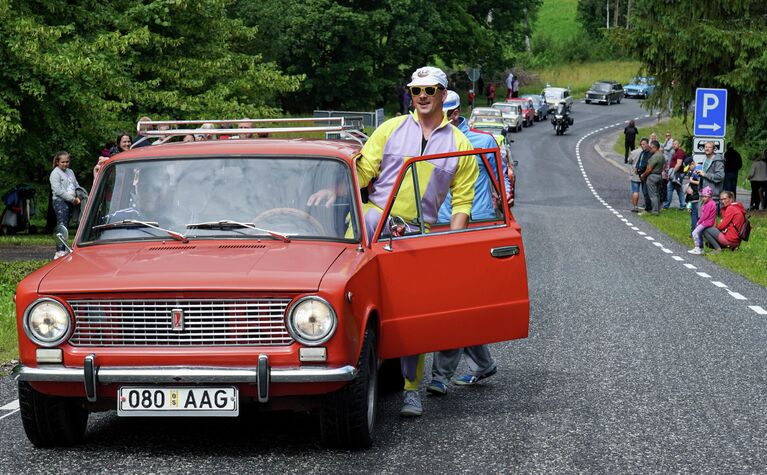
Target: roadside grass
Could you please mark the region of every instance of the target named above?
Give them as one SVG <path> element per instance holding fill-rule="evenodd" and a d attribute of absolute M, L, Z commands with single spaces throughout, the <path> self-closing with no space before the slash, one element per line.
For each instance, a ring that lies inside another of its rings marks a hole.
<path fill-rule="evenodd" d="M 547 83 L 556 87 L 570 87 L 575 101 L 584 98 L 585 93 L 596 80 L 610 79 L 625 84 L 639 72 L 640 63 L 636 61 L 606 61 L 577 64 L 566 64 L 554 66 L 532 71 L 537 76 L 538 81 L 521 88 L 521 94 L 539 94 Z"/>
<path fill-rule="evenodd" d="M 660 140 L 664 140 L 664 134 L 668 131 L 672 133 L 672 137 L 679 138 L 681 143 L 684 143 L 684 138 L 691 135 L 692 117 L 688 118 L 688 123 L 685 125 L 682 117 L 677 117 L 669 118 L 667 117 L 654 122 L 652 125 L 646 125 L 642 127 L 638 127 L 639 132 L 637 140 L 637 146 L 640 137 L 649 137 L 652 132 L 657 133 Z M 750 190 L 751 188 L 750 182 L 747 178 L 752 164 L 751 158 L 754 152 L 752 148 L 745 147 L 734 144 L 736 150 L 738 150 L 742 157 L 742 167 L 739 172 L 738 183 L 738 187 L 743 189 Z M 615 130 L 615 142 L 612 149 L 622 157 L 624 153 L 624 142 L 623 129 Z M 685 150 L 689 156 L 690 151 Z M 741 200 L 746 197 L 739 197 Z"/>
<path fill-rule="evenodd" d="M 580 22 L 576 21 L 578 0 L 544 0 L 538 12 L 537 18 L 534 24 L 533 32 L 533 36 L 540 35 L 548 35 L 557 45 L 576 35 L 581 28 Z"/>
<path fill-rule="evenodd" d="M 35 234 L 31 235 L 27 234 L 19 234 L 8 236 L 6 235 L 0 236 L 0 245 L 47 245 L 53 248 L 57 242 L 53 236 L 48 234 Z M 70 236 L 74 236 L 74 232 L 70 231 Z M 73 240 L 74 239 L 69 239 L 70 246 Z"/>
<path fill-rule="evenodd" d="M 25 276 L 49 262 L 45 260 L 32 260 L 34 261 L 0 262 L 0 362 L 4 363 L 18 357 L 18 347 L 15 308 L 13 297 L 17 285 Z"/>
<path fill-rule="evenodd" d="M 767 212 L 761 211 L 759 212 L 749 212 L 752 229 L 749 241 L 743 242 L 737 251 L 723 250 L 719 255 L 705 254 L 705 258 L 741 275 L 754 282 L 763 286 L 767 286 Z M 663 210 L 659 216 L 647 214 L 641 217 L 680 243 L 691 248 L 693 244 L 690 234 L 690 218 L 688 213 L 675 210 Z M 695 259 L 699 256 L 691 256 L 690 261 Z"/>

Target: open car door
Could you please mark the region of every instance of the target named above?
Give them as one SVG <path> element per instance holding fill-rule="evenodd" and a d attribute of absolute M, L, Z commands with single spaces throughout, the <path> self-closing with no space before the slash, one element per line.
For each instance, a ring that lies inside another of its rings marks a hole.
<path fill-rule="evenodd" d="M 385 208 L 371 245 L 379 264 L 381 292 L 381 329 L 379 352 L 380 358 L 390 358 L 527 337 L 529 320 L 529 301 L 525 260 L 521 233 L 507 206 L 502 174 L 497 149 L 484 149 L 478 156 L 490 171 L 488 183 L 496 197 L 495 216 L 471 220 L 467 229 L 451 230 L 449 222 L 437 222 L 432 197 L 425 196 L 431 173 L 443 167 L 442 161 L 461 155 L 475 155 L 478 151 L 414 157 L 406 162 Z M 487 158 L 489 153 L 496 166 L 490 167 Z M 395 214 L 406 209 L 405 216 Z"/>

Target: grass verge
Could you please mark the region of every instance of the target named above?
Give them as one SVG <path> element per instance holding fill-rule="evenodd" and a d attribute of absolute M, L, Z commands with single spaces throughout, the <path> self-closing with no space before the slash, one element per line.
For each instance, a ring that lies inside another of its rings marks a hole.
<path fill-rule="evenodd" d="M 539 94 L 547 83 L 557 87 L 570 87 L 575 100 L 583 99 L 585 93 L 595 81 L 611 79 L 625 84 L 636 75 L 640 67 L 640 63 L 636 61 L 606 61 L 577 64 L 564 64 L 533 71 L 540 81 L 522 87 L 521 93 L 526 94 Z"/>
<path fill-rule="evenodd" d="M 27 275 L 48 262 L 47 260 L 33 260 L 35 261 L 0 262 L 0 362 L 4 363 L 18 357 L 18 347 L 16 321 L 15 306 L 13 298 L 17 284 Z"/>
<path fill-rule="evenodd" d="M 742 276 L 762 286 L 767 286 L 767 243 L 767 211 L 749 212 L 752 229 L 749 241 L 742 243 L 738 250 L 733 252 L 726 250 L 717 255 L 707 254 L 703 257 Z M 688 213 L 676 210 L 663 210 L 659 216 L 647 214 L 641 217 L 677 241 L 692 248 L 693 244 L 690 232 L 690 218 Z M 697 255 L 690 258 L 695 259 Z"/>

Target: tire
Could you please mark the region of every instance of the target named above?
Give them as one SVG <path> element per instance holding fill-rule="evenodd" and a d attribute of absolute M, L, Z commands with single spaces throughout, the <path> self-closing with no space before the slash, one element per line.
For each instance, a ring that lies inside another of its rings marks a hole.
<path fill-rule="evenodd" d="M 621 97 L 618 97 L 617 102 L 617 104 L 620 104 L 621 102 Z"/>
<path fill-rule="evenodd" d="M 20 414 L 25 432 L 31 443 L 37 447 L 49 447 L 74 445 L 82 441 L 85 433 L 88 417 L 88 412 L 84 405 L 84 401 L 77 398 L 50 396 L 40 393 L 32 388 L 29 383 L 23 381 L 18 383 Z"/>
<path fill-rule="evenodd" d="M 370 447 L 373 443 L 378 393 L 378 363 L 376 347 L 376 335 L 373 329 L 367 327 L 365 334 L 357 367 L 359 371 L 357 377 L 340 390 L 325 397 L 320 412 L 320 426 L 322 443 L 330 447 L 352 449 L 361 449 Z"/>
<path fill-rule="evenodd" d="M 587 99 L 585 101 L 586 104 L 590 104 L 591 102 L 591 100 Z"/>

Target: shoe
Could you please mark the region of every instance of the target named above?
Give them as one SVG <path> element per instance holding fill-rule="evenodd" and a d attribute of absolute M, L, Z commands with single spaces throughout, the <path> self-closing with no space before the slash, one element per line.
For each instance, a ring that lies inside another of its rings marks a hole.
<path fill-rule="evenodd" d="M 704 252 L 701 248 L 697 247 L 694 248 L 687 251 L 687 252 L 694 255 L 700 255 L 704 254 Z"/>
<path fill-rule="evenodd" d="M 478 376 L 468 373 L 463 375 L 455 379 L 455 384 L 463 386 L 467 386 L 476 384 L 480 381 L 490 377 L 497 373 L 497 367 L 495 367 L 483 375 Z"/>
<path fill-rule="evenodd" d="M 636 207 L 630 210 L 630 211 L 634 213 L 639 213 L 639 208 L 636 208 Z"/>
<path fill-rule="evenodd" d="M 442 396 L 447 394 L 448 390 L 447 386 L 439 380 L 432 380 L 427 388 L 427 392 L 434 395 Z"/>
<path fill-rule="evenodd" d="M 668 206 L 664 205 L 663 208 L 663 209 L 667 209 L 665 210 L 669 209 L 670 206 Z"/>
<path fill-rule="evenodd" d="M 56 252 L 54 255 L 53 259 L 56 260 L 67 255 L 67 252 L 65 251 L 56 251 Z"/>
<path fill-rule="evenodd" d="M 417 417 L 421 416 L 423 412 L 423 408 L 421 402 L 420 397 L 417 391 L 409 391 L 405 390 L 404 393 L 404 398 L 403 405 L 400 411 L 400 415 L 403 417 Z"/>

